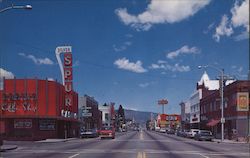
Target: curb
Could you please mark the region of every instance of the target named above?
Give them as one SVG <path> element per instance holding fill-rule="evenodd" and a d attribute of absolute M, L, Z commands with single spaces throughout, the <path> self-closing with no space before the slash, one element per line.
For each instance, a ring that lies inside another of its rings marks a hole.
<path fill-rule="evenodd" d="M 0 152 L 4 152 L 4 151 L 17 149 L 17 145 L 4 145 L 0 147 Z"/>
<path fill-rule="evenodd" d="M 78 138 L 69 138 L 67 139 L 49 139 L 38 141 L 35 142 L 37 143 L 52 143 L 65 142 L 77 139 Z"/>
<path fill-rule="evenodd" d="M 220 141 L 216 140 L 212 140 L 212 142 L 218 143 L 222 143 L 235 144 L 249 144 L 246 142 L 240 142 L 226 141 L 222 142 L 219 140 Z"/>

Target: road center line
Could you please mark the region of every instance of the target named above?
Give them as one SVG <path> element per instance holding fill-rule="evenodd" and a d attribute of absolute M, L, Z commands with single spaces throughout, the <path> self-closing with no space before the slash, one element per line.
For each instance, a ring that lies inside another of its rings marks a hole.
<path fill-rule="evenodd" d="M 202 154 L 198 154 L 201 156 L 205 158 L 209 158 L 209 157 Z"/>
<path fill-rule="evenodd" d="M 142 154 L 143 153 L 139 152 L 138 151 L 137 156 L 136 158 L 143 158 L 142 155 Z"/>
<path fill-rule="evenodd" d="M 79 155 L 80 154 L 75 154 L 69 157 L 67 158 L 73 158 Z"/>

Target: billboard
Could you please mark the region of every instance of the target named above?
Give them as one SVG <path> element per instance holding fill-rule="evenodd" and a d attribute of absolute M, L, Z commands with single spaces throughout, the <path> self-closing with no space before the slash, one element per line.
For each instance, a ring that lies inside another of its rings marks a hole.
<path fill-rule="evenodd" d="M 237 111 L 248 111 L 249 109 L 249 93 L 247 92 L 238 92 L 237 95 Z"/>

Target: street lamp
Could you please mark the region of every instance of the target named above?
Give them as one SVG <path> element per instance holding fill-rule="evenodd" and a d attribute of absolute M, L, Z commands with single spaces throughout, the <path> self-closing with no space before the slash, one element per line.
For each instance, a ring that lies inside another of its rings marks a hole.
<path fill-rule="evenodd" d="M 31 5 L 17 6 L 12 4 L 12 5 L 8 7 L 1 10 L 0 9 L 0 13 L 4 12 L 8 10 L 15 9 L 22 9 L 31 10 L 32 8 L 32 6 Z"/>
<path fill-rule="evenodd" d="M 224 139 L 224 125 L 225 121 L 224 114 L 224 98 L 223 93 L 224 89 L 223 91 L 224 87 L 224 69 L 220 69 L 214 66 L 208 65 L 204 66 L 198 66 L 199 69 L 204 68 L 210 67 L 218 71 L 218 73 L 219 71 L 221 75 L 220 79 L 221 85 L 220 91 L 221 95 L 221 140 L 223 143 Z"/>

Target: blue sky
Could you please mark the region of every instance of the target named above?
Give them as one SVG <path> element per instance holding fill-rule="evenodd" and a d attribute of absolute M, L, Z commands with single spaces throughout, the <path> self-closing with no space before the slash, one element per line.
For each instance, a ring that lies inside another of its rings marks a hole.
<path fill-rule="evenodd" d="M 0 0 L 0 8 L 2 9 L 12 4 L 19 5 L 32 4 L 33 10 L 10 10 L 0 14 L 0 30 L 1 76 L 23 78 L 53 78 L 61 82 L 60 70 L 55 57 L 55 47 L 63 45 L 72 45 L 74 65 L 73 74 L 74 89 L 81 95 L 87 94 L 95 97 L 100 104 L 107 102 L 115 102 L 117 107 L 120 103 L 126 108 L 146 111 L 161 112 L 161 107 L 157 106 L 157 100 L 164 98 L 168 99 L 169 103 L 165 109 L 167 113 L 180 113 L 179 103 L 186 100 L 194 91 L 203 71 L 196 68 L 200 65 L 211 65 L 224 68 L 226 73 L 235 76 L 239 79 L 246 79 L 248 70 L 249 36 L 249 0 L 210 0 L 192 1 L 188 0 L 180 1 L 164 1 L 154 0 L 150 1 L 134 0 L 109 0 L 105 1 L 97 0 L 81 0 L 65 1 L 61 0 L 49 1 L 12 1 Z M 206 69 L 210 78 L 216 78 L 219 73 L 211 69 Z"/>

